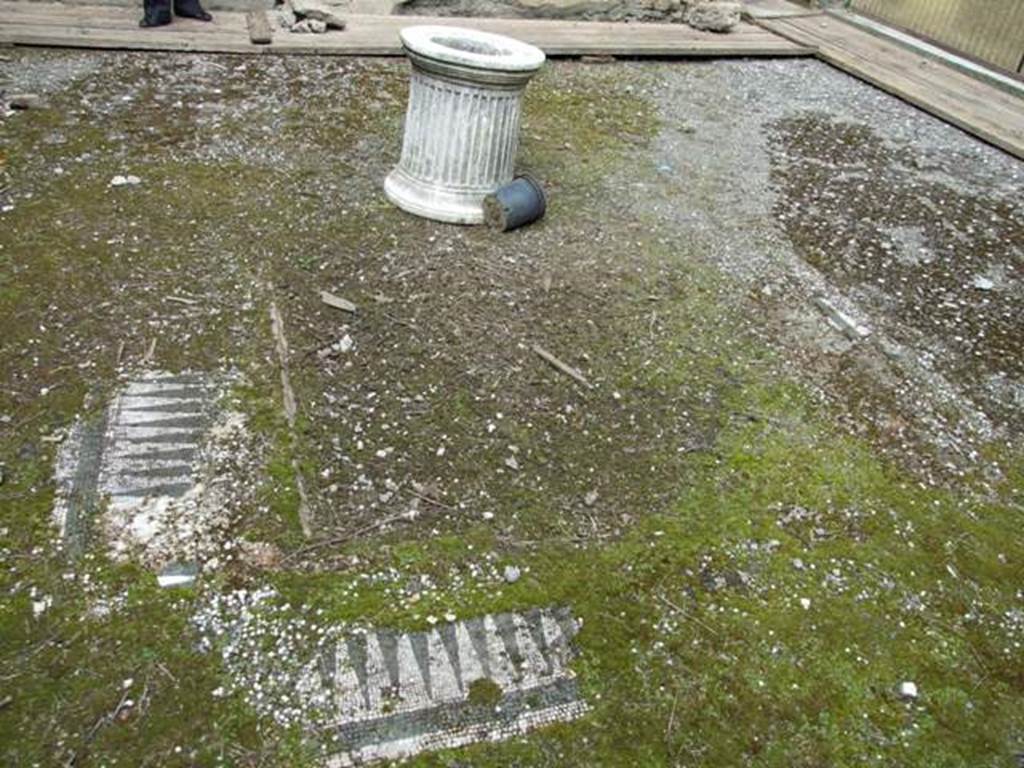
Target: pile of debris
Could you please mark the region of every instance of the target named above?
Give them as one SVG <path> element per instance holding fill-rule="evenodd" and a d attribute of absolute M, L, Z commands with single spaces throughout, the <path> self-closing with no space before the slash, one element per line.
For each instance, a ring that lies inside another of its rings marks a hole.
<path fill-rule="evenodd" d="M 293 33 L 316 34 L 323 34 L 330 29 L 337 30 L 344 30 L 347 21 L 341 16 L 339 9 L 344 3 L 327 0 L 285 0 L 274 9 L 278 22 L 281 27 Z"/>
<path fill-rule="evenodd" d="M 400 14 L 493 17 L 504 17 L 617 21 L 633 21 L 686 23 L 697 29 L 723 33 L 733 30 L 741 21 L 742 3 L 729 0 L 399 0 L 393 12 Z"/>

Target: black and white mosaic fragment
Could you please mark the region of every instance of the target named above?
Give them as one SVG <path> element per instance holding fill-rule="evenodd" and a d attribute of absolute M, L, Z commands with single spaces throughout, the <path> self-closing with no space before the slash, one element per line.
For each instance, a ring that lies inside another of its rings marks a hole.
<path fill-rule="evenodd" d="M 574 639 L 581 625 L 567 607 L 541 608 L 440 623 L 425 631 L 411 632 L 333 625 L 307 606 L 299 615 L 269 591 L 218 596 L 194 618 L 203 640 L 199 648 L 219 651 L 232 682 L 230 692 L 241 694 L 254 710 L 284 726 L 300 726 L 323 746 L 325 765 L 334 768 L 401 759 L 427 751 L 513 738 L 540 726 L 573 720 L 588 712 L 589 706 L 580 697 L 570 663 L 575 654 Z"/>
<path fill-rule="evenodd" d="M 148 371 L 125 383 L 99 415 L 78 421 L 62 448 L 56 468 L 57 489 L 54 518 L 70 549 L 82 550 L 86 537 L 102 537 L 114 557 L 136 557 L 157 569 L 170 563 L 213 558 L 218 547 L 217 531 L 226 527 L 221 483 L 217 482 L 218 454 L 233 450 L 230 445 L 245 428 L 240 415 L 216 411 L 219 388 L 210 378 L 195 373 L 173 374 Z"/>
<path fill-rule="evenodd" d="M 376 760 L 397 759 L 429 750 L 451 748 L 481 741 L 508 739 L 543 725 L 575 719 L 587 711 L 568 665 L 573 655 L 572 641 L 580 627 L 567 608 L 496 614 L 444 624 L 425 632 L 399 633 L 386 630 L 373 630 L 348 636 L 323 650 L 316 665 L 320 688 L 329 696 L 336 719 L 327 727 L 339 749 L 327 764 L 337 768 Z M 481 685 L 494 693 L 495 701 L 482 703 L 473 690 Z"/>

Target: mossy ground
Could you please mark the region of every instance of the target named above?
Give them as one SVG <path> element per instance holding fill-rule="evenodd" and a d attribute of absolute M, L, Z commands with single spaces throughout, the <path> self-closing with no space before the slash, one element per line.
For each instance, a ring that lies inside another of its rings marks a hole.
<path fill-rule="evenodd" d="M 13 765 L 315 765 L 302 737 L 259 718 L 239 696 L 214 696 L 230 679 L 215 655 L 196 652 L 192 612 L 215 591 L 271 584 L 292 604 L 315 606 L 333 620 L 422 629 L 430 617 L 568 604 L 583 621 L 576 668 L 590 715 L 513 741 L 421 756 L 413 765 L 862 766 L 1011 766 L 1024 745 L 1024 605 L 1021 598 L 1024 460 L 1012 449 L 998 448 L 1005 479 L 983 489 L 969 480 L 933 488 L 838 424 L 842 402 L 822 403 L 780 350 L 765 347 L 742 288 L 703 261 L 699 237 L 648 219 L 633 185 L 657 183 L 646 150 L 660 128 L 645 69 L 555 64 L 530 88 L 523 133 L 522 164 L 553 181 L 549 217 L 511 236 L 445 227 L 404 215 L 382 201 L 378 182 L 396 158 L 405 84 L 401 64 L 117 55 L 97 75 L 51 97 L 52 109 L 14 116 L 1 125 L 4 179 L 16 207 L 3 215 L 0 290 L 2 388 L 0 534 L 6 562 L 0 611 L 0 754 Z M 194 591 L 160 592 L 147 572 L 109 562 L 99 541 L 78 561 L 63 552 L 51 525 L 53 434 L 112 390 L 119 364 L 136 365 L 155 337 L 154 364 L 169 369 L 239 369 L 245 380 L 234 392 L 266 457 L 258 499 L 238 535 L 275 543 L 290 559 L 265 572 L 229 566 Z M 284 313 L 301 416 L 294 433 L 283 420 L 268 314 L 271 301 Z M 307 552 L 298 527 L 294 458 L 314 497 L 320 547 Z M 531 345 L 540 344 L 583 370 L 596 387 L 584 390 L 540 361 Z M 360 305 L 353 318 L 318 303 L 321 288 L 340 293 Z M 349 357 L 317 355 L 347 332 L 357 345 Z M 479 573 L 508 563 L 524 572 L 514 585 Z M 62 54 L 17 52 L 26 64 L 60 66 Z M 138 189 L 106 187 L 118 172 L 142 176 Z M 900 681 L 915 681 L 921 697 L 905 702 L 895 693 Z M 53 600 L 35 619 L 32 600 Z M 171 61 L 189 77 L 167 78 Z M 412 507 L 418 519 L 392 521 Z"/>

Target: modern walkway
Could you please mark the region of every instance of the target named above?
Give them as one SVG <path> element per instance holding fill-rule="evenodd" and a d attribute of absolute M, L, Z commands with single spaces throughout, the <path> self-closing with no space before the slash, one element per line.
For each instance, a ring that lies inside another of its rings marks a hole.
<path fill-rule="evenodd" d="M 1024 160 L 1024 97 L 967 73 L 934 57 L 924 55 L 897 42 L 883 38 L 832 14 L 819 14 L 759 18 L 760 25 L 797 43 L 815 48 L 819 57 L 837 67 L 907 101 Z"/>
<path fill-rule="evenodd" d="M 346 31 L 321 34 L 295 34 L 275 28 L 271 45 L 251 44 L 244 12 L 216 12 L 213 24 L 178 19 L 168 27 L 143 30 L 138 27 L 139 10 L 120 7 L 71 5 L 35 2 L 0 2 L 0 43 L 23 45 L 208 52 L 355 55 L 400 55 L 399 28 L 419 23 L 464 26 L 504 34 L 535 44 L 551 56 L 596 55 L 679 57 L 767 56 L 812 55 L 813 51 L 746 22 L 729 35 L 697 31 L 683 24 L 636 24 L 472 18 L 350 15 Z"/>

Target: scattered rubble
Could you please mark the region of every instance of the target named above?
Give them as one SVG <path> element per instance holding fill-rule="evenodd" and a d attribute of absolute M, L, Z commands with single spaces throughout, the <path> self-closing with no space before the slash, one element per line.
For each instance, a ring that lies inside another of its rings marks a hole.
<path fill-rule="evenodd" d="M 322 22 L 328 28 L 343 30 L 347 22 L 337 13 L 336 9 L 329 4 L 320 0 L 288 0 L 294 13 L 301 18 Z"/>
<path fill-rule="evenodd" d="M 730 31 L 739 24 L 741 19 L 742 5 L 737 2 L 725 2 L 717 0 L 706 2 L 699 2 L 693 5 L 687 13 L 686 20 L 689 25 L 697 29 L 721 33 L 725 33 Z"/>
<path fill-rule="evenodd" d="M 302 34 L 323 34 L 330 30 L 344 30 L 346 26 L 346 20 L 339 14 L 339 6 L 322 0 L 286 0 L 275 8 L 276 16 L 279 26 L 293 33 Z"/>
<path fill-rule="evenodd" d="M 598 21 L 629 21 L 687 23 L 696 28 L 728 33 L 740 23 L 741 3 L 721 0 L 613 0 L 607 3 L 596 0 L 398 0 L 394 12 L 398 14 L 485 17 L 531 18 Z"/>
<path fill-rule="evenodd" d="M 291 32 L 296 33 L 305 33 L 322 34 L 327 31 L 327 24 L 321 21 L 313 19 L 304 19 L 291 26 Z"/>

